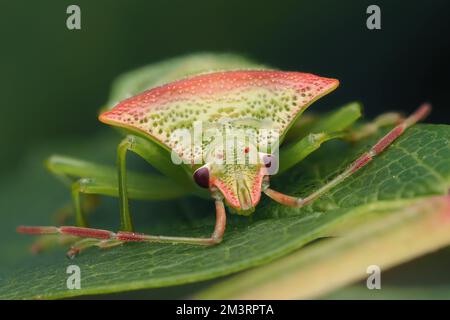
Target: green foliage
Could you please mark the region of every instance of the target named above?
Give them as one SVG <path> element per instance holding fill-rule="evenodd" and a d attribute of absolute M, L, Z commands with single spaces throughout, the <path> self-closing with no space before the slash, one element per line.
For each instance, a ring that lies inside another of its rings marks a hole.
<path fill-rule="evenodd" d="M 321 237 L 334 234 L 334 229 L 350 217 L 369 215 L 377 208 L 397 207 L 427 196 L 446 193 L 450 185 L 449 147 L 450 131 L 449 126 L 429 125 L 420 125 L 409 130 L 392 147 L 361 171 L 314 204 L 300 210 L 283 207 L 264 198 L 251 221 L 241 217 L 231 217 L 223 243 L 217 246 L 205 248 L 186 245 L 154 244 L 129 244 L 105 251 L 90 249 L 70 262 L 60 249 L 34 257 L 27 254 L 26 249 L 32 239 L 14 233 L 15 226 L 26 223 L 41 224 L 51 223 L 48 213 L 57 208 L 64 198 L 69 200 L 68 192 L 37 165 L 50 150 L 36 150 L 22 166 L 22 170 L 2 182 L 1 202 L 4 222 L 0 227 L 5 239 L 0 246 L 2 257 L 2 270 L 0 293 L 1 298 L 56 298 L 158 287 L 187 283 L 218 277 L 266 263 L 302 247 L 306 244 Z M 197 236 L 209 234 L 213 226 L 213 205 L 207 201 L 189 198 L 177 201 L 140 204 L 133 206 L 139 231 L 164 234 Z M 353 146 L 337 141 L 330 141 L 309 158 L 274 181 L 273 185 L 285 192 L 301 195 L 327 180 L 377 138 L 373 138 Z M 97 160 L 108 159 L 113 152 L 116 138 L 109 136 L 100 136 L 89 141 L 47 146 L 51 149 L 92 159 L 95 150 Z M 118 213 L 115 201 L 107 201 L 98 212 L 92 215 L 95 227 L 118 228 Z M 82 290 L 66 290 L 66 266 L 76 264 L 82 269 Z"/>

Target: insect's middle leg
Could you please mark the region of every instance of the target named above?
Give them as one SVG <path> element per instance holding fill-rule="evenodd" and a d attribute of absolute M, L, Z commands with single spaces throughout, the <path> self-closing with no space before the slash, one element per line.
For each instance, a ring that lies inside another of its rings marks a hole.
<path fill-rule="evenodd" d="M 94 208 L 98 203 L 98 196 L 103 195 L 119 197 L 118 186 L 117 169 L 112 166 L 102 165 L 70 157 L 58 155 L 53 155 L 46 160 L 46 168 L 68 187 L 71 189 L 73 205 L 64 207 L 64 210 L 60 211 L 60 215 L 70 216 L 74 210 L 76 218 L 76 222 L 78 226 L 88 226 L 85 215 L 87 211 Z M 185 193 L 166 177 L 149 174 L 142 174 L 134 172 L 130 172 L 130 178 L 128 182 L 129 196 L 138 199 L 148 200 L 171 199 L 176 198 Z"/>
<path fill-rule="evenodd" d="M 55 220 L 57 224 L 63 224 L 71 217 L 76 213 L 76 223 L 80 226 L 87 226 L 85 215 L 86 214 L 94 210 L 100 203 L 100 199 L 98 195 L 92 194 L 86 194 L 82 197 L 75 191 L 79 188 L 80 182 L 78 179 L 82 177 L 82 173 L 85 169 L 83 168 L 89 163 L 68 157 L 56 155 L 53 155 L 46 160 L 45 163 L 47 170 L 52 174 L 72 191 L 72 201 L 59 208 L 55 214 Z M 102 168 L 99 166 L 101 168 L 96 168 L 97 172 L 102 172 Z M 78 176 L 74 172 L 80 171 Z M 84 172 L 85 175 L 89 174 L 89 169 L 88 172 Z"/>
<path fill-rule="evenodd" d="M 268 188 L 264 191 L 267 196 L 284 205 L 295 207 L 301 207 L 309 204 L 334 187 L 345 180 L 347 178 L 370 162 L 374 157 L 382 152 L 410 126 L 423 119 L 428 114 L 431 109 L 430 104 L 423 104 L 419 109 L 395 127 L 377 142 L 369 151 L 364 153 L 358 158 L 344 171 L 329 182 L 317 190 L 306 197 L 302 198 L 293 197 Z"/>
<path fill-rule="evenodd" d="M 86 212 L 83 207 L 83 203 L 81 199 L 81 193 L 89 194 L 92 188 L 95 188 L 95 184 L 92 179 L 83 178 L 73 183 L 71 188 L 71 192 L 75 214 L 76 225 L 82 227 L 87 227 L 88 225 L 85 212 Z"/>

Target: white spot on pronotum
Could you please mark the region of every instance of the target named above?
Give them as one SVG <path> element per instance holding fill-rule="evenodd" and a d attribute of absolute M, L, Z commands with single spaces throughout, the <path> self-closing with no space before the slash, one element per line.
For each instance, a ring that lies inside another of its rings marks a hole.
<path fill-rule="evenodd" d="M 77 289 L 81 289 L 81 271 L 79 266 L 75 265 L 69 265 L 66 270 L 66 273 L 71 275 L 67 278 L 66 285 L 69 290 Z"/>
<path fill-rule="evenodd" d="M 369 267 L 368 265 L 366 272 L 369 276 L 367 279 L 366 284 L 368 289 L 370 290 L 377 289 L 381 289 L 381 270 L 379 266 L 375 265 L 370 265 Z"/>
<path fill-rule="evenodd" d="M 379 6 L 377 5 L 371 5 L 367 7 L 366 13 L 369 14 L 369 15 L 366 21 L 366 25 L 369 30 L 380 30 L 381 28 L 381 10 Z"/>
<path fill-rule="evenodd" d="M 69 30 L 80 30 L 81 28 L 81 10 L 79 6 L 77 5 L 69 5 L 66 10 L 66 13 L 70 15 L 66 18 L 66 25 Z"/>

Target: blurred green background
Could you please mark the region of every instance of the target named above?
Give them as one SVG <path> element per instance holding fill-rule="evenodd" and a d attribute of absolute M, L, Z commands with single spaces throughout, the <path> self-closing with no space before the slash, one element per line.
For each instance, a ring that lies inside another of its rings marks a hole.
<path fill-rule="evenodd" d="M 87 139 L 103 126 L 96 120 L 97 110 L 106 100 L 112 80 L 122 72 L 162 59 L 196 51 L 228 51 L 242 53 L 259 61 L 285 69 L 306 71 L 339 78 L 342 87 L 329 97 L 320 102 L 317 108 L 330 108 L 350 100 L 359 100 L 364 103 L 369 117 L 387 109 L 412 110 L 423 100 L 434 102 L 435 110 L 429 121 L 437 123 L 448 123 L 449 113 L 446 101 L 450 50 L 449 40 L 448 1 L 443 0 L 423 1 L 376 1 L 382 12 L 382 30 L 371 31 L 366 28 L 366 7 L 373 2 L 357 0 L 339 2 L 328 0 L 309 1 L 293 0 L 279 1 L 185 0 L 142 0 L 112 1 L 106 0 L 2 1 L 0 25 L 0 65 L 1 115 L 0 120 L 1 172 L 10 171 L 34 144 L 43 143 L 49 139 L 69 136 Z M 71 4 L 80 5 L 82 15 L 82 30 L 72 31 L 66 28 L 66 7 Z"/>

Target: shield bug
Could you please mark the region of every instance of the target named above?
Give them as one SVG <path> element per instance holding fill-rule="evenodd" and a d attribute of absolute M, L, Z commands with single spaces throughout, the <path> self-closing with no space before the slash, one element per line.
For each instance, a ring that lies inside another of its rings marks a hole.
<path fill-rule="evenodd" d="M 310 203 L 360 169 L 385 149 L 409 127 L 425 117 L 431 107 L 427 104 L 422 105 L 415 113 L 404 119 L 393 113 L 383 115 L 356 131 L 346 130 L 360 117 L 360 106 L 354 103 L 343 107 L 323 118 L 315 119 L 308 124 L 309 134 L 302 133 L 301 115 L 313 102 L 332 91 L 339 85 L 338 80 L 306 73 L 271 70 L 236 70 L 198 74 L 156 87 L 121 101 L 111 109 L 100 114 L 100 121 L 122 130 L 127 135 L 117 148 L 117 170 L 78 160 L 58 156 L 50 157 L 48 167 L 71 184 L 77 226 L 38 227 L 20 226 L 18 232 L 32 234 L 58 234 L 84 238 L 72 245 L 68 255 L 72 257 L 83 249 L 92 246 L 107 248 L 127 242 L 163 242 L 213 245 L 222 242 L 226 224 L 226 206 L 234 213 L 248 215 L 253 213 L 263 193 L 281 204 L 293 207 L 301 207 Z M 204 190 L 208 191 L 215 203 L 216 224 L 211 235 L 203 238 L 177 237 L 135 233 L 128 204 L 129 199 L 174 199 L 188 193 L 200 195 Z M 275 174 L 283 172 L 295 165 L 326 141 L 336 138 L 360 139 L 384 125 L 396 126 L 332 180 L 304 198 L 293 197 L 271 189 L 270 180 Z M 80 193 L 116 196 L 120 199 L 121 230 L 117 232 L 88 228 L 85 215 L 86 204 L 80 202 Z M 136 153 L 161 172 L 163 176 L 152 176 L 127 173 L 126 154 L 130 151 Z M 282 143 L 289 136 L 290 144 Z"/>

